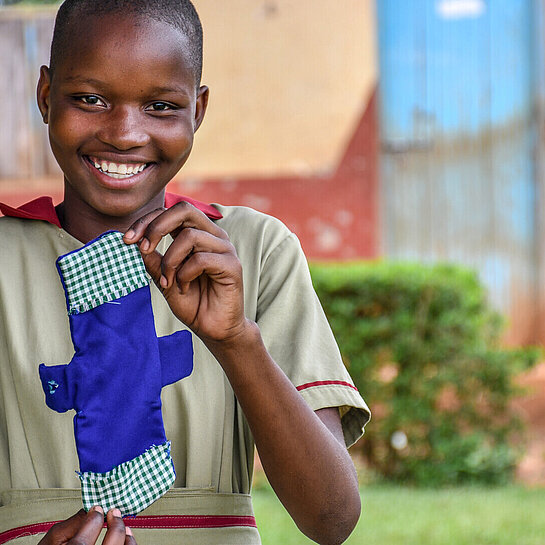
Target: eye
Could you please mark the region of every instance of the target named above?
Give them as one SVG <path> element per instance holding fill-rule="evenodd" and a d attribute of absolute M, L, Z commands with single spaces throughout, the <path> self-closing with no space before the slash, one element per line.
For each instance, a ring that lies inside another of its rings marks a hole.
<path fill-rule="evenodd" d="M 106 106 L 105 102 L 99 97 L 96 95 L 80 95 L 75 97 L 76 100 L 83 103 L 83 104 L 91 106 Z"/>
<path fill-rule="evenodd" d="M 156 112 L 161 112 L 170 111 L 178 109 L 177 107 L 169 103 L 165 102 L 158 101 L 151 104 L 146 108 L 146 110 Z"/>

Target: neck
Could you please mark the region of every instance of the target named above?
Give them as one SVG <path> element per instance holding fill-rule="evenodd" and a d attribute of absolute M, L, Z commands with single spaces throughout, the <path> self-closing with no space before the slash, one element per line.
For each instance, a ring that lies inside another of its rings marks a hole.
<path fill-rule="evenodd" d="M 157 195 L 142 207 L 126 215 L 109 215 L 95 209 L 65 187 L 64 201 L 56 207 L 56 209 L 62 228 L 72 236 L 83 243 L 87 243 L 106 231 L 113 230 L 125 233 L 134 222 L 151 211 L 164 206 L 164 190 Z"/>

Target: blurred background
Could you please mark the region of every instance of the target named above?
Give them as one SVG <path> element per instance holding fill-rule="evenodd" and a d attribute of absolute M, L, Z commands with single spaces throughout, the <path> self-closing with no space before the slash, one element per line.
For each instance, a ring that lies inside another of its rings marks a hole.
<path fill-rule="evenodd" d="M 543 160 L 545 101 L 544 0 L 228 0 L 194 0 L 205 30 L 204 82 L 211 90 L 209 109 L 190 160 L 168 189 L 203 201 L 247 205 L 282 219 L 299 237 L 311 263 L 314 280 L 352 376 L 375 414 L 364 439 L 352 450 L 361 472 L 366 509 L 352 543 L 473 543 L 545 543 L 545 525 L 539 512 L 544 506 L 545 460 L 545 367 L 540 364 L 545 333 L 545 168 Z M 0 200 L 15 207 L 44 193 L 62 201 L 62 178 L 48 147 L 47 135 L 34 99 L 39 65 L 46 64 L 57 2 L 0 2 L 0 96 L 6 97 L 0 120 Z M 257 508 L 263 511 L 263 531 L 275 536 L 268 543 L 306 543 L 291 529 L 283 530 L 263 476 L 256 475 Z M 446 508 L 451 514 L 450 523 L 438 522 Z M 414 518 L 415 506 L 429 518 Z"/>

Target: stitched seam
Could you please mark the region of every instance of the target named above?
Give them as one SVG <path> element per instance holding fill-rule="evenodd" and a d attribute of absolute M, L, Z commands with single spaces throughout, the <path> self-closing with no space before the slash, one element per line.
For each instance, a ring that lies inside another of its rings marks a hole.
<path fill-rule="evenodd" d="M 296 235 L 292 232 L 290 232 L 275 246 L 265 258 L 261 265 L 261 271 L 263 271 L 267 265 L 267 264 L 270 259 L 274 259 L 275 254 L 279 251 L 281 247 L 285 245 L 289 240 L 297 239 Z"/>

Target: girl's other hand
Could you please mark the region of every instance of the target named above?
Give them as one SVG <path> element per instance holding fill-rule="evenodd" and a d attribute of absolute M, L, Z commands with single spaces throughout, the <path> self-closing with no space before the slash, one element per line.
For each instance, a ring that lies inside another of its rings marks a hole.
<path fill-rule="evenodd" d="M 70 518 L 54 525 L 41 540 L 38 545 L 95 545 L 102 529 L 104 524 L 104 516 L 102 508 L 96 506 L 87 512 L 81 510 Z M 130 528 L 126 527 L 118 509 L 113 509 L 108 512 L 107 517 L 107 532 L 101 545 L 137 545 Z"/>

